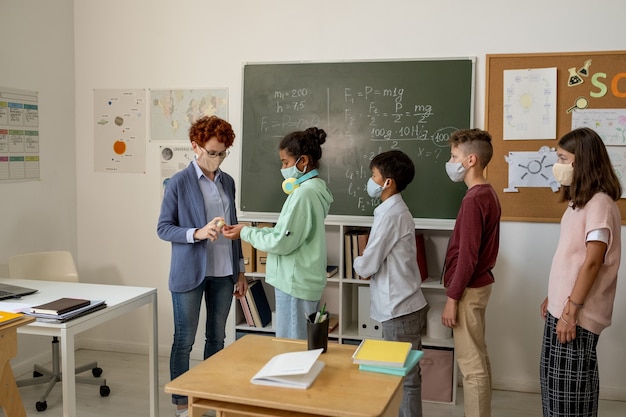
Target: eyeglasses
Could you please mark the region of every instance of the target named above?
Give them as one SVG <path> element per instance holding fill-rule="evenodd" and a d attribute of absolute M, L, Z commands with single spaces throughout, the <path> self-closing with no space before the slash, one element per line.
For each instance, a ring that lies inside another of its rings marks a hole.
<path fill-rule="evenodd" d="M 228 149 L 222 152 L 210 151 L 204 148 L 203 148 L 207 153 L 210 158 L 214 158 L 219 157 L 220 159 L 224 159 L 228 156 L 230 152 Z"/>

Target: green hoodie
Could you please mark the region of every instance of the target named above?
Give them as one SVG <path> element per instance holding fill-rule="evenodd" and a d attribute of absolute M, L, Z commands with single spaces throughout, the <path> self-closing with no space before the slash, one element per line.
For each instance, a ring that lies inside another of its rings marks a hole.
<path fill-rule="evenodd" d="M 327 260 L 325 226 L 324 222 L 334 197 L 321 178 L 313 178 L 304 182 L 287 197 L 275 226 L 271 228 L 244 227 L 239 236 L 256 248 L 268 253 L 266 267 L 266 282 L 291 296 L 308 301 L 319 301 L 326 283 L 326 270 Z"/>

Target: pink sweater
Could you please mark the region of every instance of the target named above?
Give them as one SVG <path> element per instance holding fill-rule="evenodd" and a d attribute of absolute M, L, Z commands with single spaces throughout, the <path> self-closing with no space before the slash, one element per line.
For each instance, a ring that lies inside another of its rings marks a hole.
<path fill-rule="evenodd" d="M 549 280 L 548 297 L 548 310 L 556 319 L 561 316 L 565 302 L 573 288 L 586 255 L 586 234 L 594 229 L 609 228 L 610 235 L 604 263 L 598 272 L 598 276 L 584 302 L 584 306 L 579 313 L 579 325 L 597 335 L 611 324 L 611 320 L 616 289 L 617 274 L 620 262 L 621 250 L 621 218 L 619 210 L 616 204 L 607 194 L 599 192 L 594 195 L 584 208 L 573 209 L 568 206 L 561 221 L 559 242 L 552 263 Z"/>

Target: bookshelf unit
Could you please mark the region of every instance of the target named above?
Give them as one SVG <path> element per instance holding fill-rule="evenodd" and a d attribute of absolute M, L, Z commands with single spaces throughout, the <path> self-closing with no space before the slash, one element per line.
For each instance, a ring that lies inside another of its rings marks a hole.
<path fill-rule="evenodd" d="M 364 302 L 359 297 L 359 288 L 369 288 L 369 280 L 345 278 L 345 232 L 357 229 L 370 229 L 374 217 L 329 216 L 326 220 L 327 256 L 328 265 L 338 265 L 338 272 L 328 280 L 322 296 L 321 303 L 326 303 L 327 310 L 338 317 L 338 325 L 329 335 L 329 342 L 358 345 L 364 338 L 375 338 L 375 336 L 359 333 L 359 305 Z M 440 279 L 448 240 L 454 225 L 454 220 L 415 219 L 415 231 L 424 234 L 429 276 L 422 284 L 422 290 L 430 306 L 445 303 L 445 291 Z M 233 301 L 234 327 L 233 332 L 235 339 L 247 333 L 274 335 L 273 321 L 265 327 L 247 326 L 239 300 Z M 457 370 L 453 338 L 430 338 L 425 332 L 422 336 L 423 347 L 450 350 L 453 354 L 452 398 L 450 404 L 456 403 Z M 265 223 L 275 223 L 278 216 L 264 213 L 239 215 L 240 222 Z M 247 279 L 257 279 L 262 281 L 270 305 L 274 310 L 274 289 L 264 282 L 265 274 L 257 272 L 246 272 Z M 369 312 L 369 306 L 361 305 L 361 310 Z"/>

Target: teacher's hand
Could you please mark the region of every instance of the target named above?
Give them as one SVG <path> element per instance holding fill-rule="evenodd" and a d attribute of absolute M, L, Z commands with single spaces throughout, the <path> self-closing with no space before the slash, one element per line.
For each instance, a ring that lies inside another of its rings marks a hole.
<path fill-rule="evenodd" d="M 208 239 L 214 241 L 218 238 L 218 234 L 220 230 L 221 230 L 225 223 L 223 217 L 216 217 L 200 229 L 197 229 L 194 233 L 194 239 L 199 240 L 203 240 Z"/>
<path fill-rule="evenodd" d="M 238 281 L 235 285 L 234 291 L 233 294 L 236 298 L 241 298 L 245 296 L 247 291 L 248 285 L 247 280 L 244 273 L 240 272 L 238 277 Z"/>

